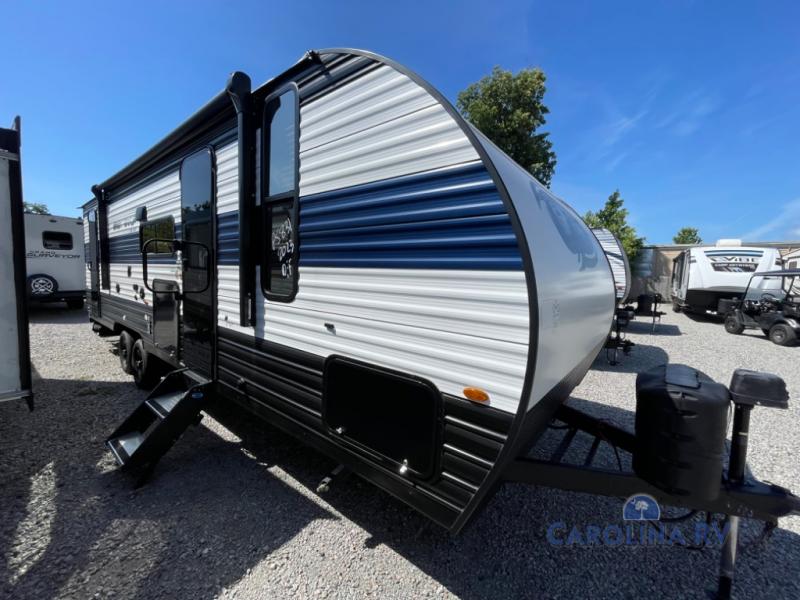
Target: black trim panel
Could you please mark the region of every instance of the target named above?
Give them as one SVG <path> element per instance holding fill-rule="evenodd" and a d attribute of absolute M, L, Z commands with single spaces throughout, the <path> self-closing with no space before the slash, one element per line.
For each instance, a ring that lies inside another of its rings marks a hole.
<path fill-rule="evenodd" d="M 0 148 L 13 156 L 8 160 L 12 249 L 13 276 L 15 289 L 19 375 L 21 393 L 20 397 L 27 400 L 29 407 L 33 409 L 28 320 L 27 288 L 26 281 L 27 276 L 26 267 L 23 198 L 21 168 L 21 121 L 19 116 L 16 116 L 12 129 L 0 129 Z"/>
<path fill-rule="evenodd" d="M 441 470 L 429 483 L 414 482 L 382 464 L 378 458 L 373 459 L 337 439 L 324 425 L 321 415 L 324 361 L 323 357 L 250 336 L 225 328 L 218 328 L 218 377 L 224 395 L 231 398 L 248 410 L 265 418 L 271 423 L 324 451 L 370 481 L 446 527 L 452 527 L 455 519 L 471 500 L 490 470 L 503 445 L 512 417 L 490 407 L 478 405 L 443 394 L 444 416 L 444 434 L 439 446 Z"/>

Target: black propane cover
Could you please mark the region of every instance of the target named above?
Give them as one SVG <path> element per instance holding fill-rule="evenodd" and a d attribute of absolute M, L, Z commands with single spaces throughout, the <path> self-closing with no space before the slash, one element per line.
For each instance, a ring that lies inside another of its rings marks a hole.
<path fill-rule="evenodd" d="M 636 383 L 637 401 L 635 423 L 637 446 L 633 456 L 633 469 L 638 476 L 654 486 L 671 494 L 699 500 L 714 500 L 719 494 L 722 473 L 724 448 L 730 404 L 728 389 L 697 370 L 684 365 L 662 365 L 638 375 Z"/>

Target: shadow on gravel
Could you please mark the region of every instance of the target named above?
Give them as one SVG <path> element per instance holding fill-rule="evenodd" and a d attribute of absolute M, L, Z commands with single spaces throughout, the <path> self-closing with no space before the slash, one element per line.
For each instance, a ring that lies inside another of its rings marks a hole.
<path fill-rule="evenodd" d="M 29 321 L 33 323 L 41 323 L 62 324 L 89 323 L 88 312 L 84 309 L 68 309 L 64 303 L 54 303 L 34 304 L 29 305 Z"/>
<path fill-rule="evenodd" d="M 637 319 L 630 322 L 627 328 L 627 332 L 638 334 L 660 336 L 677 336 L 682 335 L 680 328 L 675 324 L 658 323 L 654 329 L 651 321 L 641 317 Z"/>
<path fill-rule="evenodd" d="M 600 352 L 591 367 L 592 370 L 607 372 L 628 373 L 638 373 L 649 369 L 655 366 L 669 362 L 669 355 L 662 347 L 643 344 L 637 342 L 628 355 L 623 354 L 622 351 L 617 351 L 617 358 L 618 364 L 614 365 L 610 364 L 609 357 L 614 355 L 612 351 L 607 354 L 605 349 Z"/>
<path fill-rule="evenodd" d="M 0 527 L 0 596 L 6 598 L 103 597 L 212 599 L 243 578 L 254 567 L 315 520 L 336 518 L 316 501 L 286 484 L 268 470 L 273 464 L 311 491 L 334 465 L 328 458 L 247 415 L 231 410 L 213 410 L 214 417 L 241 440 L 229 443 L 204 427 L 190 428 L 161 462 L 150 484 L 134 492 L 130 478 L 117 471 L 102 444 L 106 434 L 144 398 L 130 383 L 37 380 L 38 410 L 30 415 L 21 405 L 0 407 L 0 501 L 4 515 Z M 384 492 L 354 476 L 333 484 L 324 499 L 370 535 L 364 551 L 384 544 L 460 598 L 701 597 L 715 585 L 719 553 L 716 549 L 694 551 L 672 547 L 551 546 L 546 535 L 549 524 L 558 521 L 580 527 L 621 523 L 622 500 L 512 484 L 504 485 L 470 527 L 458 536 L 451 536 Z M 800 536 L 778 529 L 765 545 L 743 551 L 735 591 L 739 597 L 790 597 L 800 594 L 795 573 Z M 569 402 L 629 429 L 633 428 L 633 413 L 576 398 Z M 578 463 L 589 448 L 590 438 L 580 433 L 564 460 Z M 536 446 L 535 453 L 548 453 L 558 444 L 558 432 L 548 431 Z M 598 454 L 597 467 L 617 468 L 616 456 L 605 443 Z M 298 557 L 309 580 L 315 577 L 315 554 Z M 759 525 L 747 522 L 742 533 L 746 543 L 758 537 Z M 364 570 L 373 568 L 368 554 L 364 554 Z M 408 589 L 397 588 L 397 598 L 409 595 Z M 384 576 L 375 571 L 364 578 Z"/>
<path fill-rule="evenodd" d="M 691 320 L 697 322 L 701 323 L 724 324 L 724 316 L 715 314 L 691 312 L 683 311 L 683 314 Z"/>
<path fill-rule="evenodd" d="M 0 405 L 0 561 L 0 597 L 27 599 L 112 597 L 213 599 L 314 520 L 333 518 L 323 507 L 303 497 L 269 472 L 263 460 L 245 456 L 237 442 L 226 441 L 204 427 L 190 428 L 159 465 L 150 484 L 134 491 L 132 479 L 117 470 L 103 439 L 145 396 L 130 383 L 38 379 L 33 383 L 37 409 L 30 414 L 22 403 Z M 297 454 L 289 441 L 271 447 L 268 454 Z M 304 459 L 308 469 L 319 470 L 320 457 L 307 454 Z"/>

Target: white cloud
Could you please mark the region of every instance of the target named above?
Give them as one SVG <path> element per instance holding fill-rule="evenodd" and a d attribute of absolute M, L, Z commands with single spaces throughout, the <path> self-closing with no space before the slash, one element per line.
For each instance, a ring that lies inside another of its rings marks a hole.
<path fill-rule="evenodd" d="M 755 241 L 763 241 L 770 237 L 779 237 L 788 235 L 795 236 L 800 236 L 800 198 L 787 202 L 773 218 L 739 236 L 744 240 Z"/>
<path fill-rule="evenodd" d="M 696 89 L 676 102 L 674 110 L 666 114 L 654 125 L 658 128 L 668 129 L 675 135 L 682 137 L 690 135 L 701 128 L 706 118 L 715 112 L 721 104 L 715 95 L 706 92 L 701 89 Z"/>

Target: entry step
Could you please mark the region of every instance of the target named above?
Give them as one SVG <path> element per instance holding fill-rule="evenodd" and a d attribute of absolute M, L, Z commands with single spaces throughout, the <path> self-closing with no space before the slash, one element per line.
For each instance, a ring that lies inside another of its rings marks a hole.
<path fill-rule="evenodd" d="M 176 392 L 169 393 L 153 398 L 149 398 L 145 401 L 147 405 L 161 417 L 164 418 L 176 407 L 183 397 L 186 392 L 184 391 L 174 391 Z"/>
<path fill-rule="evenodd" d="M 200 413 L 205 404 L 206 394 L 211 390 L 211 382 L 182 369 L 168 374 L 151 393 L 113 433 L 105 442 L 122 469 L 141 469 L 148 472 L 179 438 L 189 425 L 198 423 L 202 416 Z"/>

